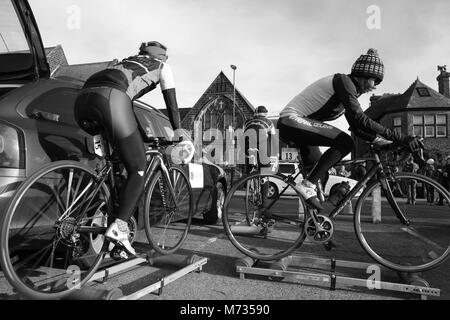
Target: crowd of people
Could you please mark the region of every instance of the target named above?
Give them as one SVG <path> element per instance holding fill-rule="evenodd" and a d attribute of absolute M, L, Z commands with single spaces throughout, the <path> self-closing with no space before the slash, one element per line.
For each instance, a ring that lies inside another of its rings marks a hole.
<path fill-rule="evenodd" d="M 444 156 L 438 156 L 436 160 L 432 158 L 428 159 L 426 165 L 422 168 L 419 169 L 419 172 L 436 181 L 442 185 L 446 190 L 450 190 L 450 155 Z M 427 204 L 432 205 L 434 204 L 439 205 L 444 205 L 442 196 L 438 196 L 436 200 L 434 196 L 435 194 L 433 188 L 429 187 L 426 191 Z"/>

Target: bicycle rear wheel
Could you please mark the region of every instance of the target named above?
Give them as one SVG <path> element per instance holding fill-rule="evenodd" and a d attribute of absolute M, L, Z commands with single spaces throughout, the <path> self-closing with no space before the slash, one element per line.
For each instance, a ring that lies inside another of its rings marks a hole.
<path fill-rule="evenodd" d="M 3 272 L 11 285 L 28 298 L 37 299 L 59 299 L 86 283 L 101 263 L 104 243 L 104 238 L 100 233 L 106 226 L 106 218 L 111 209 L 109 192 L 106 186 L 97 183 L 94 171 L 77 162 L 69 161 L 59 161 L 42 168 L 23 182 L 11 200 L 2 221 L 1 236 L 1 251 L 0 260 Z M 92 232 L 93 228 L 99 232 Z"/>
<path fill-rule="evenodd" d="M 169 254 L 173 253 L 181 247 L 187 236 L 192 220 L 194 205 L 191 186 L 184 172 L 180 168 L 173 167 L 169 169 L 169 175 L 174 193 L 174 198 L 170 193 L 169 189 L 161 170 L 156 171 L 151 179 L 151 183 L 147 192 L 145 201 L 144 214 L 145 229 L 147 237 L 150 243 L 156 251 L 162 254 Z"/>
<path fill-rule="evenodd" d="M 450 253 L 450 194 L 440 185 L 434 181 L 424 176 L 410 173 L 397 173 L 395 178 L 387 181 L 388 192 L 382 191 L 380 180 L 374 182 L 365 189 L 358 200 L 355 211 L 354 222 L 356 234 L 362 246 L 369 255 L 379 263 L 393 270 L 404 272 L 421 272 L 438 266 Z M 394 209 L 396 205 L 410 223 L 409 225 L 401 223 Z M 426 191 L 433 192 L 433 199 L 428 201 L 433 205 L 427 205 Z M 443 199 L 443 206 L 435 205 L 433 200 Z M 393 197 L 389 202 L 389 196 L 392 191 Z"/>
<path fill-rule="evenodd" d="M 227 236 L 236 248 L 244 254 L 255 259 L 264 260 L 277 260 L 286 256 L 302 244 L 305 238 L 304 226 L 306 205 L 300 195 L 290 186 L 286 191 L 295 196 L 283 196 L 284 193 L 271 199 L 263 200 L 260 186 L 265 183 L 271 183 L 280 187 L 287 185 L 278 175 L 253 174 L 239 181 L 232 187 L 225 200 L 223 216 L 223 223 Z M 254 194 L 249 194 L 253 190 Z"/>

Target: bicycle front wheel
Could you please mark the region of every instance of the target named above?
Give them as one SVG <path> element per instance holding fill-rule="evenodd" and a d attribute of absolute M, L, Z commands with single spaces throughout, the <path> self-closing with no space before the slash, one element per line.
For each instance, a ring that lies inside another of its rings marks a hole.
<path fill-rule="evenodd" d="M 387 180 L 386 191 L 382 188 L 380 180 L 374 182 L 365 189 L 358 200 L 355 211 L 354 222 L 356 234 L 362 246 L 369 255 L 379 263 L 390 269 L 402 272 L 421 272 L 438 266 L 450 253 L 450 212 L 449 208 L 450 194 L 439 184 L 425 176 L 409 173 L 398 173 L 391 179 Z M 409 222 L 404 224 L 399 217 L 400 212 Z"/>
<path fill-rule="evenodd" d="M 306 206 L 301 196 L 290 185 L 285 192 L 281 192 L 286 184 L 278 175 L 253 174 L 239 181 L 232 187 L 225 200 L 223 215 L 223 223 L 227 236 L 235 247 L 244 254 L 255 259 L 271 261 L 280 259 L 288 255 L 302 244 L 305 238 L 304 226 Z M 280 194 L 269 199 L 269 185 L 276 186 L 280 189 Z"/>
<path fill-rule="evenodd" d="M 77 162 L 69 161 L 59 161 L 42 168 L 22 183 L 11 200 L 2 221 L 0 262 L 4 273 L 11 285 L 28 298 L 37 299 L 59 299 L 86 283 L 101 263 L 104 241 L 104 237 L 100 234 L 106 225 L 107 214 L 112 210 L 107 186 L 98 184 L 94 171 Z"/>
<path fill-rule="evenodd" d="M 169 169 L 169 176 L 173 191 L 173 195 L 171 192 L 164 176 L 160 170 L 156 171 L 153 176 L 145 200 L 144 215 L 145 229 L 147 237 L 150 243 L 156 251 L 162 254 L 169 254 L 173 253 L 181 247 L 187 236 L 192 220 L 194 203 L 191 186 L 184 172 L 180 168 L 173 167 Z"/>

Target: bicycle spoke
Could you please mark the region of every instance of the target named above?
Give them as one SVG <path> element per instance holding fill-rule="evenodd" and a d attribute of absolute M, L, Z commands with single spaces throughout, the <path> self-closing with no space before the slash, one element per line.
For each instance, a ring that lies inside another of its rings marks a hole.
<path fill-rule="evenodd" d="M 31 176 L 18 188 L 11 204 L 7 209 L 4 227 L 8 230 L 2 238 L 2 250 L 7 253 L 2 256 L 2 264 L 10 267 L 3 270 L 7 278 L 18 291 L 27 297 L 39 299 L 59 299 L 68 293 L 76 285 L 85 283 L 98 267 L 103 257 L 103 238 L 99 235 L 106 230 L 106 225 L 96 226 L 97 220 L 109 213 L 112 207 L 106 186 L 96 182 L 94 172 L 78 163 L 70 161 L 58 161 L 39 170 Z M 77 274 L 68 273 L 66 269 L 73 265 Z M 84 234 L 79 233 L 84 226 Z M 72 274 L 77 279 L 72 281 Z"/>
<path fill-rule="evenodd" d="M 174 190 L 173 195 L 169 190 L 169 186 L 166 185 L 161 172 L 157 173 L 154 179 L 151 183 L 149 189 L 145 202 L 145 228 L 148 239 L 156 251 L 164 254 L 173 253 L 181 246 L 185 239 L 192 219 L 192 192 L 186 176 L 179 169 L 171 168 L 169 172 Z"/>
<path fill-rule="evenodd" d="M 277 260 L 287 255 L 300 245 L 304 239 L 304 215 L 300 216 L 300 212 L 304 212 L 306 207 L 298 197 L 267 199 L 269 194 L 264 194 L 265 190 L 262 185 L 262 181 L 282 184 L 281 178 L 259 174 L 254 174 L 238 181 L 232 188 L 226 197 L 223 212 L 223 224 L 228 237 L 235 247 L 246 255 L 259 260 Z"/>

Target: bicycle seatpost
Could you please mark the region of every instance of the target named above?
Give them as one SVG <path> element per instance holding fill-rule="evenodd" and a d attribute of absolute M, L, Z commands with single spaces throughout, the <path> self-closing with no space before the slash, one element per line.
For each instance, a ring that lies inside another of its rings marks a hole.
<path fill-rule="evenodd" d="M 325 202 L 325 198 L 322 184 L 321 180 L 319 179 L 317 183 L 317 195 L 320 202 L 323 203 Z"/>

